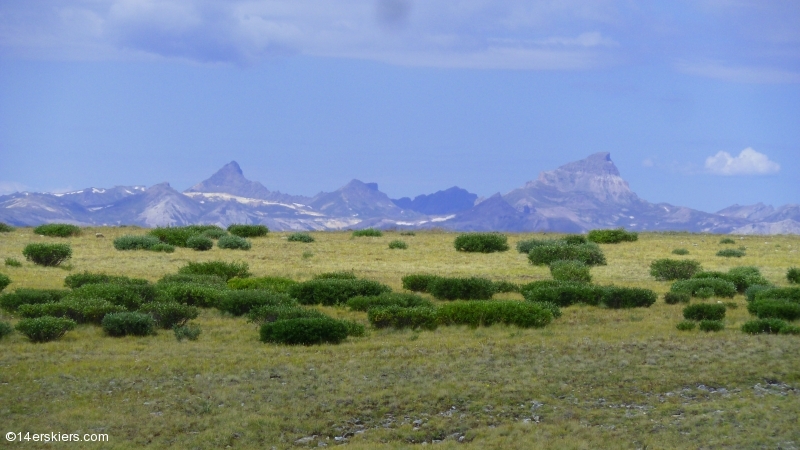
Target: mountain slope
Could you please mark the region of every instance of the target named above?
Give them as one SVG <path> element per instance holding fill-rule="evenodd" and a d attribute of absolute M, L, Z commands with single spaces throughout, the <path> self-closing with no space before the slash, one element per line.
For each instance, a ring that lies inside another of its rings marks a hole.
<path fill-rule="evenodd" d="M 404 210 L 394 204 L 385 193 L 379 191 L 377 183 L 365 183 L 354 179 L 334 192 L 317 194 L 308 204 L 317 211 L 331 217 L 356 218 L 364 219 L 377 217 L 393 219 L 405 219 L 419 217 L 418 213 L 408 210 Z"/>
<path fill-rule="evenodd" d="M 391 199 L 394 204 L 403 209 L 415 211 L 427 215 L 447 215 L 467 210 L 473 207 L 478 196 L 456 186 L 443 191 L 438 191 L 432 194 L 416 196 L 413 200 L 407 197 L 396 199 Z"/>

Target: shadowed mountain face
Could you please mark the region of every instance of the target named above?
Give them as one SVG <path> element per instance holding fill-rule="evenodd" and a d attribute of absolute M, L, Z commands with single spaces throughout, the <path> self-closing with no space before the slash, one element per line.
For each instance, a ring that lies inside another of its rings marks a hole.
<path fill-rule="evenodd" d="M 421 195 L 417 196 L 412 200 L 407 197 L 391 200 L 400 208 L 414 211 L 428 215 L 447 215 L 467 210 L 473 207 L 478 196 L 458 187 L 451 187 L 451 188 L 428 195 Z"/>

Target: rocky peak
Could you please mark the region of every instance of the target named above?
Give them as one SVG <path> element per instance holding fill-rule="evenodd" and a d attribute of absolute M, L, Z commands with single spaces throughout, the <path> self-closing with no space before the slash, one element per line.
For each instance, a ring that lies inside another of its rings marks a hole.
<path fill-rule="evenodd" d="M 270 191 L 259 182 L 251 181 L 245 178 L 241 169 L 236 161 L 232 161 L 220 169 L 209 178 L 194 186 L 184 192 L 219 193 L 224 193 L 242 197 L 250 198 L 265 199 L 269 197 Z"/>
<path fill-rule="evenodd" d="M 602 202 L 628 203 L 639 198 L 631 190 L 628 184 L 620 175 L 609 154 L 610 153 L 596 153 L 584 159 L 566 164 L 552 171 L 546 171 L 541 173 L 536 181 L 527 183 L 526 188 L 550 187 L 565 193 L 578 192 L 585 192 Z"/>

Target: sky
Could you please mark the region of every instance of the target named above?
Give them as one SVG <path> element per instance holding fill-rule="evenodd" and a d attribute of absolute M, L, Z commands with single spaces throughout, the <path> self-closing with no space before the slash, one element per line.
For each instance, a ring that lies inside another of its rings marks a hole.
<path fill-rule="evenodd" d="M 598 152 L 607 152 L 640 198 L 713 212 L 733 204 L 800 204 L 800 3 L 796 1 L 696 0 L 661 2 L 626 0 L 338 0 L 66 0 L 0 2 L 0 194 L 21 191 L 54 192 L 119 185 L 151 185 L 166 181 L 180 191 L 204 180 L 229 161 L 237 160 L 248 178 L 285 193 L 308 195 L 335 190 L 354 178 L 375 183 L 392 198 L 430 193 L 456 185 L 482 196 L 508 192 L 536 178 L 539 173 Z"/>

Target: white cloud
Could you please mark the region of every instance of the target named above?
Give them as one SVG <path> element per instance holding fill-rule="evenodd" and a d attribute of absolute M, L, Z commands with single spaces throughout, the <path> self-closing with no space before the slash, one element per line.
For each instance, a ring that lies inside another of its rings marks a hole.
<path fill-rule="evenodd" d="M 767 84 L 780 83 L 796 83 L 800 82 L 800 73 L 787 70 L 765 67 L 731 66 L 715 61 L 711 61 L 696 63 L 691 63 L 683 61 L 676 64 L 677 70 L 684 73 L 727 81 L 742 83 Z"/>
<path fill-rule="evenodd" d="M 706 159 L 705 166 L 708 172 L 719 175 L 764 175 L 778 172 L 780 169 L 780 165 L 772 161 L 764 154 L 758 152 L 748 147 L 740 152 L 738 156 L 734 157 L 727 152 L 723 151 L 718 152 L 717 154 Z"/>
<path fill-rule="evenodd" d="M 29 188 L 21 183 L 13 181 L 0 181 L 0 195 L 12 194 L 12 193 L 25 191 Z"/>

